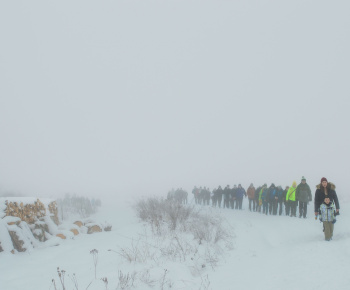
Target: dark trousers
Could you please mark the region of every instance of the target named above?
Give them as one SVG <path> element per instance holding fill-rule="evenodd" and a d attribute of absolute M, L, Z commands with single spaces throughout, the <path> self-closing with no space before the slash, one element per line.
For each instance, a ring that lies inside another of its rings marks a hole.
<path fill-rule="evenodd" d="M 262 203 L 263 209 L 263 213 L 267 215 L 268 213 L 268 202 L 267 201 L 263 201 Z"/>
<path fill-rule="evenodd" d="M 249 199 L 249 210 L 252 211 L 251 205 L 253 204 L 253 211 L 256 211 L 256 200 L 254 199 Z"/>
<path fill-rule="evenodd" d="M 237 198 L 236 201 L 236 209 L 240 209 L 241 211 L 242 207 L 243 197 L 241 198 Z"/>
<path fill-rule="evenodd" d="M 306 218 L 307 212 L 307 202 L 303 202 L 299 201 L 299 217 L 302 217 L 302 215 L 305 219 Z"/>
<path fill-rule="evenodd" d="M 222 199 L 222 195 L 219 195 L 217 198 L 217 203 L 219 207 L 221 207 Z"/>
<path fill-rule="evenodd" d="M 286 201 L 285 204 L 285 208 L 286 216 L 289 216 L 290 215 L 291 203 L 290 201 Z"/>
<path fill-rule="evenodd" d="M 290 202 L 291 210 L 291 216 L 292 216 L 296 217 L 296 213 L 297 203 L 299 202 L 295 201 L 288 201 Z"/>
<path fill-rule="evenodd" d="M 283 211 L 283 202 L 281 201 L 278 202 L 279 211 L 279 215 L 282 215 Z"/>
<path fill-rule="evenodd" d="M 229 200 L 228 199 L 224 199 L 224 202 L 223 207 L 225 208 L 229 208 Z"/>
<path fill-rule="evenodd" d="M 272 209 L 272 213 L 273 215 L 277 215 L 277 211 L 278 203 L 276 199 L 274 199 L 271 203 Z M 270 212 L 271 214 L 271 209 Z"/>

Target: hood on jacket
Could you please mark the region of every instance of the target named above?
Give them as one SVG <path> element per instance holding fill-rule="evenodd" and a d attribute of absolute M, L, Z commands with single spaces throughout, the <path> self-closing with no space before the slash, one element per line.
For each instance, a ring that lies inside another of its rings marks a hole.
<path fill-rule="evenodd" d="M 335 190 L 336 188 L 335 184 L 334 184 L 330 182 L 328 182 L 327 185 L 327 189 L 330 189 Z M 315 188 L 320 189 L 321 187 L 321 183 L 315 186 L 317 187 Z"/>

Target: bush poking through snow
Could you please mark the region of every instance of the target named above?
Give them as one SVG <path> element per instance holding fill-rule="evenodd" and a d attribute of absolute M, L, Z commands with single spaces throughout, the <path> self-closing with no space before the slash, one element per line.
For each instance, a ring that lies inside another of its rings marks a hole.
<path fill-rule="evenodd" d="M 93 257 L 94 268 L 95 272 L 95 280 L 96 278 L 97 265 L 98 261 L 98 250 L 94 249 L 90 251 L 90 253 Z"/>
<path fill-rule="evenodd" d="M 178 230 L 181 232 L 186 232 L 192 234 L 195 239 L 202 243 L 202 241 L 217 243 L 222 240 L 226 240 L 230 238 L 230 234 L 223 228 L 221 218 L 212 214 L 204 214 L 197 211 L 192 207 L 187 206 L 174 201 L 167 200 L 160 198 L 153 197 L 146 199 L 140 200 L 136 203 L 135 207 L 138 217 L 147 222 L 151 225 L 152 231 L 154 234 L 163 235 L 168 231 L 164 226 L 165 226 L 172 231 Z"/>
<path fill-rule="evenodd" d="M 130 289 L 128 288 L 134 287 L 135 277 L 136 279 L 136 274 L 134 271 L 132 274 L 126 273 L 128 274 L 123 274 L 121 270 L 119 270 L 118 273 L 118 285 L 117 289 L 122 289 L 120 290 L 126 289 Z"/>
<path fill-rule="evenodd" d="M 75 195 L 72 196 L 68 194 L 62 199 L 57 199 L 58 208 L 58 212 L 59 218 L 61 222 L 71 219 L 74 217 L 86 218 L 95 213 L 98 207 L 101 206 L 101 202 L 98 198 L 97 200 L 84 197 L 80 197 Z"/>

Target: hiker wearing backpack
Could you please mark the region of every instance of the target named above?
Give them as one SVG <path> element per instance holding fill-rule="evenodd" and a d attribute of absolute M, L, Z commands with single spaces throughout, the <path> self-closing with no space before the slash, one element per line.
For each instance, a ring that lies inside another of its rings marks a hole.
<path fill-rule="evenodd" d="M 289 208 L 291 212 L 290 216 L 292 217 L 296 217 L 296 211 L 297 203 L 295 193 L 297 185 L 295 180 L 293 183 L 291 187 L 289 189 L 286 195 L 286 214 L 287 216 L 289 213 Z M 288 211 L 287 210 L 287 204 L 288 206 Z M 287 215 L 287 211 L 288 213 Z"/>
<path fill-rule="evenodd" d="M 307 212 L 307 206 L 310 200 L 311 202 L 312 200 L 311 190 L 310 188 L 306 181 L 305 177 L 303 176 L 301 180 L 301 183 L 297 186 L 296 191 L 296 199 L 299 203 L 299 218 L 304 217 L 302 218 L 306 218 Z"/>
<path fill-rule="evenodd" d="M 323 229 L 326 242 L 331 240 L 333 235 L 334 225 L 336 221 L 336 211 L 335 204 L 330 200 L 329 196 L 326 196 L 323 203 L 320 206 L 319 211 L 320 217 L 320 221 L 323 222 Z"/>
<path fill-rule="evenodd" d="M 314 201 L 315 209 L 315 213 L 316 217 L 318 215 L 320 206 L 323 202 L 325 198 L 325 197 L 329 197 L 331 202 L 331 203 L 335 203 L 336 210 L 336 214 L 339 214 L 339 209 L 340 209 L 337 195 L 335 189 L 336 188 L 334 184 L 330 182 L 324 177 L 323 177 L 320 184 L 315 187 L 318 189 L 316 189 Z"/>

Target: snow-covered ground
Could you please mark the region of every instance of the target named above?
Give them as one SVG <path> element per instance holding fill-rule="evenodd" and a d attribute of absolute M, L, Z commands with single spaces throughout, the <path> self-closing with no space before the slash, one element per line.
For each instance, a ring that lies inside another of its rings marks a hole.
<path fill-rule="evenodd" d="M 145 232 L 145 224 L 140 222 L 136 216 L 130 202 L 112 201 L 104 200 L 96 219 L 100 221 L 107 221 L 113 225 L 112 231 L 88 235 L 80 235 L 70 240 L 64 240 L 60 246 L 35 249 L 31 252 L 14 254 L 0 253 L 0 290 L 46 289 L 55 289 L 51 279 L 55 279 L 57 289 L 62 289 L 57 273 L 57 267 L 66 271 L 65 282 L 68 289 L 117 289 L 119 277 L 142 272 L 144 279 L 150 282 L 148 287 L 145 283 L 135 282 L 133 289 L 166 289 L 171 285 L 173 289 L 256 289 L 277 290 L 348 289 L 350 282 L 349 270 L 350 260 L 350 213 L 350 204 L 341 204 L 341 213 L 335 226 L 334 236 L 331 242 L 324 242 L 321 223 L 314 219 L 309 205 L 309 216 L 306 220 L 282 216 L 267 216 L 247 210 L 247 200 L 243 201 L 245 209 L 241 211 L 203 207 L 203 211 L 220 212 L 225 226 L 234 231 L 232 250 L 225 252 L 215 268 L 207 267 L 195 275 L 188 268 L 187 263 L 170 261 L 166 263 L 153 261 L 142 263 L 130 263 L 122 259 L 117 252 L 124 247 L 131 247 Z M 98 260 L 96 268 L 96 280 L 93 256 L 90 252 L 94 249 L 98 250 Z M 152 246 L 152 239 L 143 235 L 149 245 Z M 108 286 L 101 280 L 105 276 L 108 280 Z M 78 286 L 74 286 L 74 275 Z"/>

